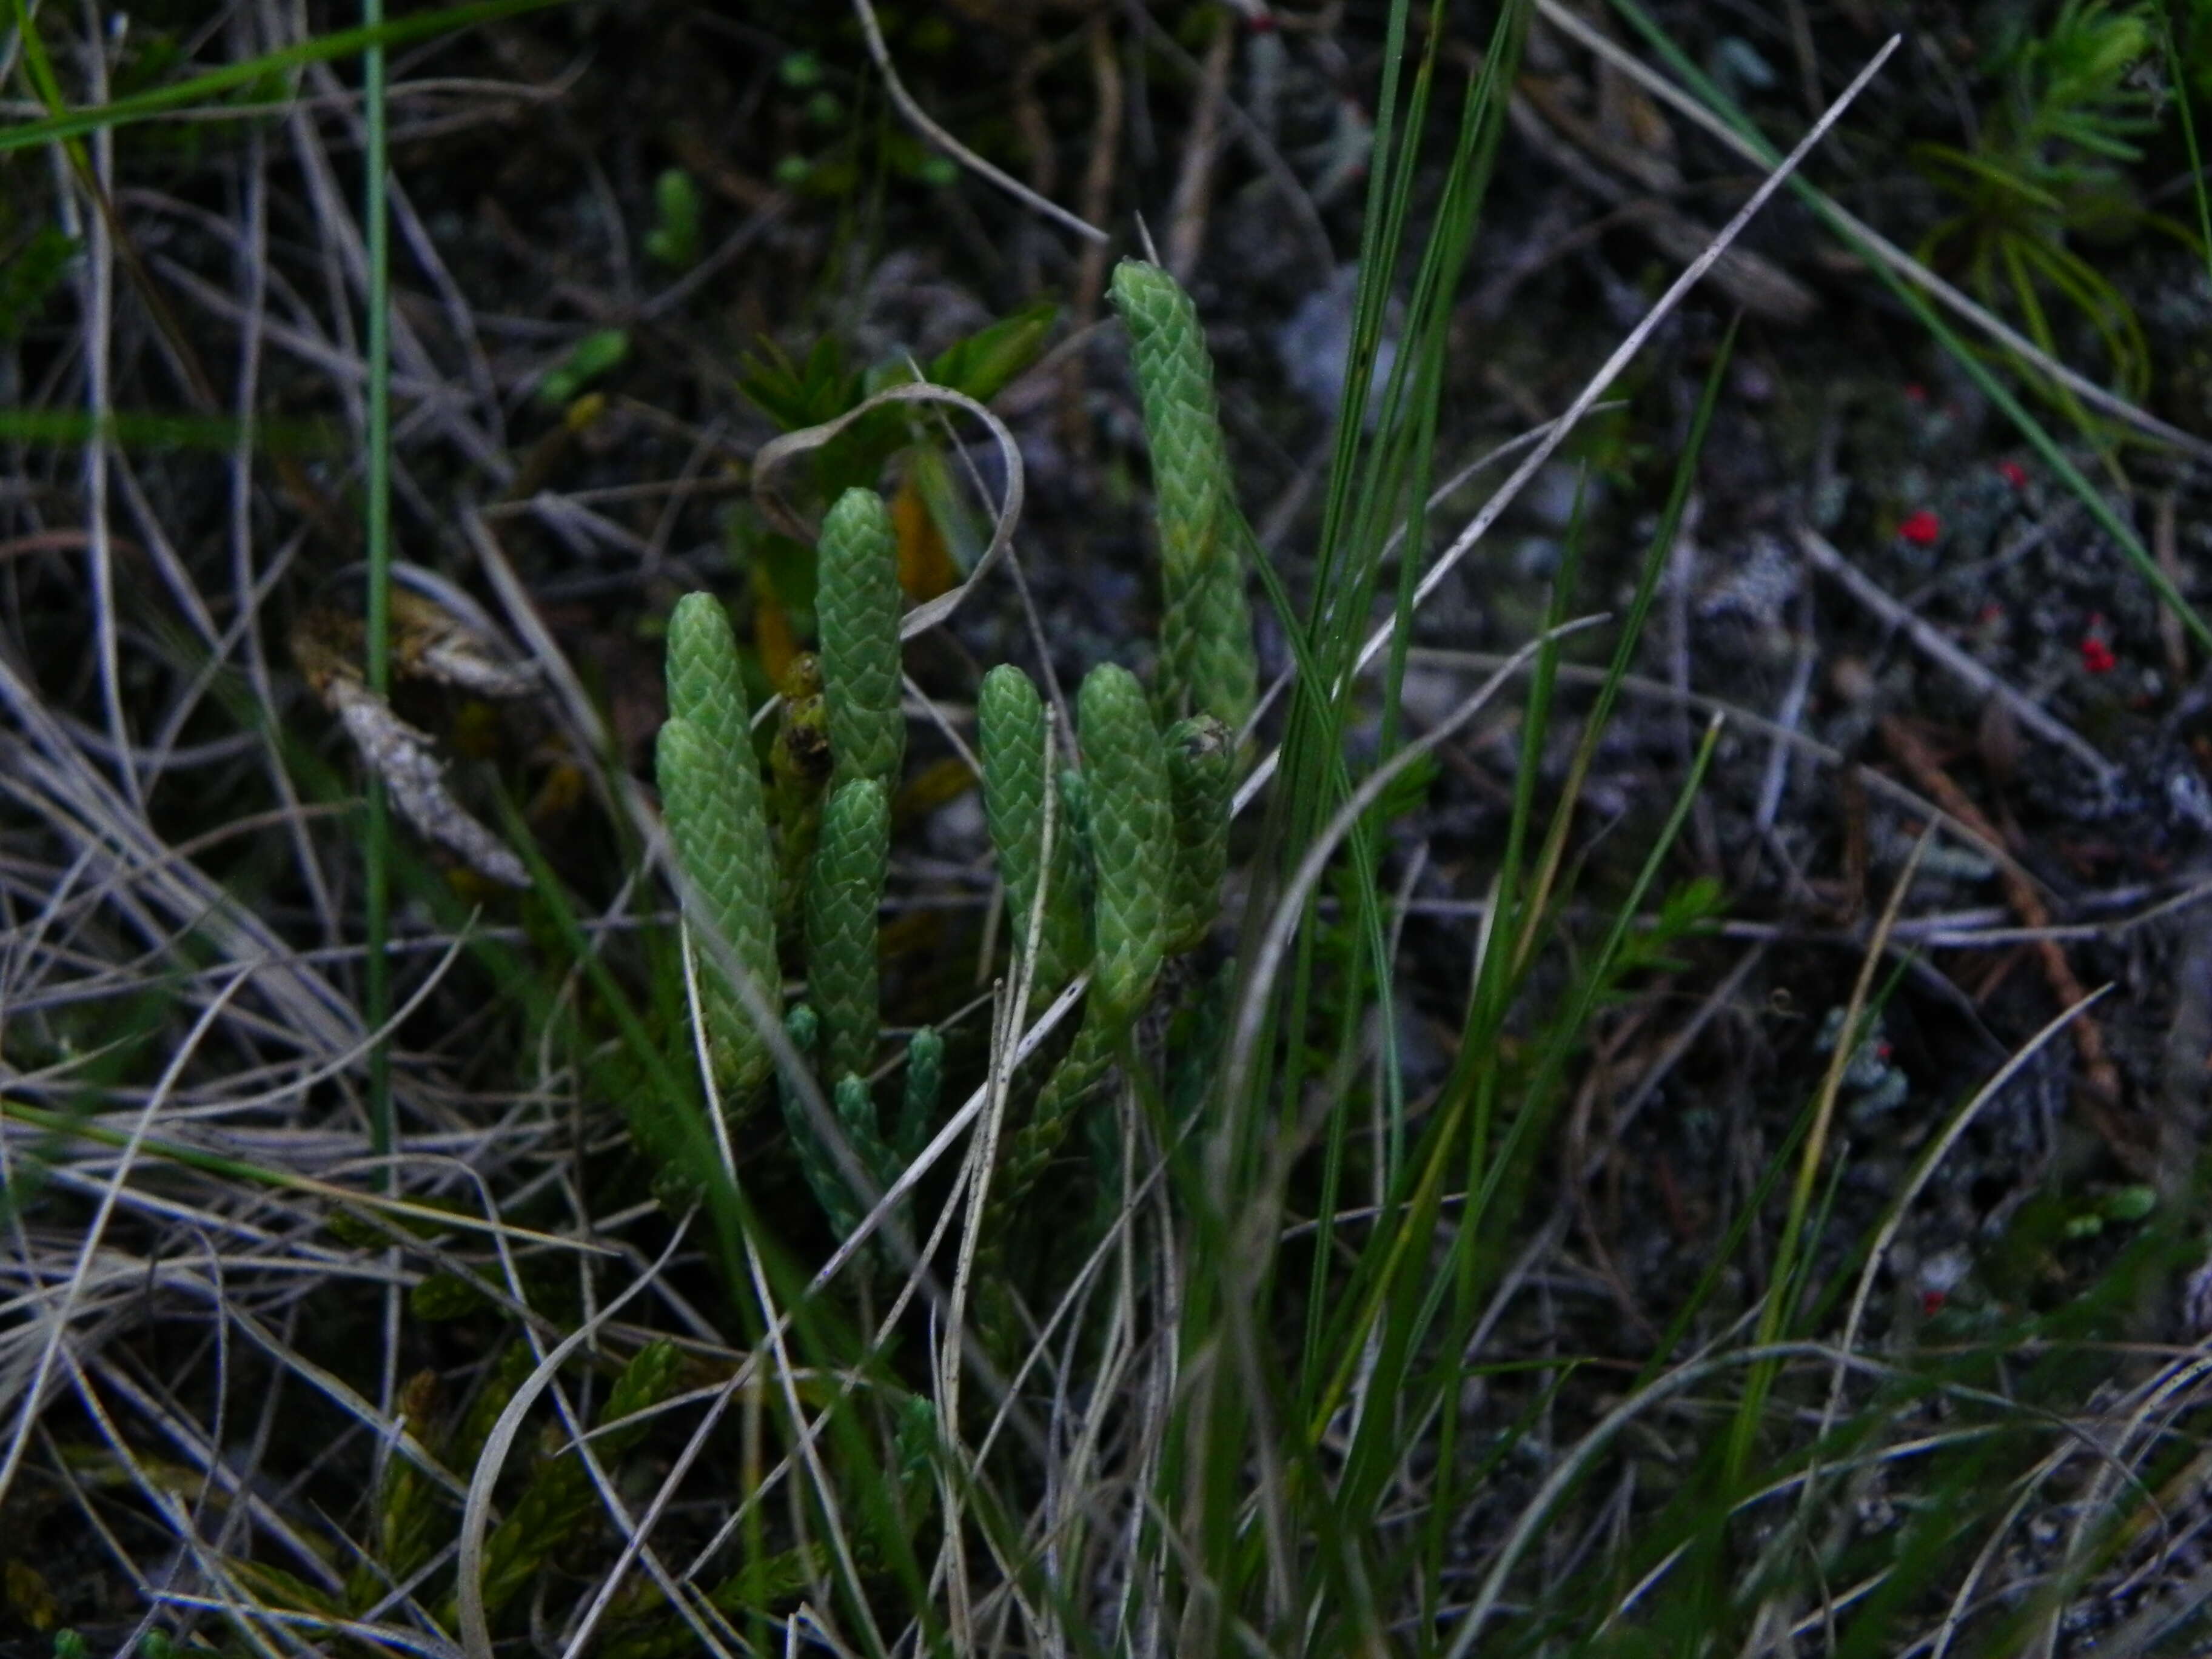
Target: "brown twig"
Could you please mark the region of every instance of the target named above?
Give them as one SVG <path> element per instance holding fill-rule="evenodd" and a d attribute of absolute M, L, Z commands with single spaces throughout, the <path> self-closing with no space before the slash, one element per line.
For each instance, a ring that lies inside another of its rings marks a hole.
<path fill-rule="evenodd" d="M 1324 280 L 1336 267 L 1336 254 L 1314 198 L 1261 127 L 1235 100 L 1224 95 L 1218 103 L 1217 116 L 1233 131 L 1251 161 L 1266 174 L 1286 208 L 1319 276 Z M 1203 79 L 1204 68 L 1142 4 L 1130 4 L 1125 9 L 1133 26 L 1140 31 L 1149 46 L 1194 82 Z"/>
<path fill-rule="evenodd" d="M 1188 284 L 1194 272 L 1205 236 L 1212 192 L 1212 180 L 1235 33 L 1229 13 L 1219 13 L 1202 63 L 1181 169 L 1170 207 L 1166 266 L 1178 282 Z"/>
<path fill-rule="evenodd" d="M 2120 1118 L 2121 1079 L 2095 1018 L 2085 1012 L 2072 1024 L 2071 1034 L 2082 1073 L 2079 1096 L 2092 1125 L 2118 1159 L 2132 1171 L 2143 1174 L 2149 1160 L 2147 1149 Z M 1917 784 L 1948 813 L 1990 842 L 2000 842 L 1999 832 L 1979 806 L 1950 775 L 1923 740 L 1898 717 L 1884 715 L 1878 728 L 1886 747 Z M 2051 915 L 2035 884 L 2015 861 L 2007 858 L 1999 867 L 2008 904 L 2026 927 L 2039 930 L 2051 926 Z M 2087 994 L 2061 944 L 2055 937 L 2038 939 L 2033 947 L 2051 993 L 2063 1008 L 2085 1000 Z"/>
<path fill-rule="evenodd" d="M 1041 198 L 1054 198 L 1059 189 L 1059 158 L 1037 88 L 1038 80 L 1052 59 L 1046 47 L 1033 40 L 1021 54 L 1012 82 L 1010 113 L 1024 154 L 1029 185 Z M 1043 285 L 1036 237 L 1026 224 L 1017 239 L 1015 257 L 1024 293 L 1033 296 Z M 1099 247 L 1101 243 L 1085 241 L 1086 249 Z"/>
<path fill-rule="evenodd" d="M 2153 552 L 2159 568 L 2178 592 L 2185 591 L 2185 580 L 2178 553 L 2177 491 L 2169 488 L 2159 496 L 2154 524 Z M 2181 615 L 2172 606 L 2161 603 L 2157 609 L 2158 627 L 2166 666 L 2176 684 L 2187 680 L 2189 667 L 2185 624 Z"/>
<path fill-rule="evenodd" d="M 1109 213 L 1121 134 L 1123 97 L 1121 68 L 1107 13 L 1095 13 L 1086 29 L 1086 49 L 1091 72 L 1096 104 L 1089 158 L 1082 185 L 1080 210 L 1091 222 L 1104 222 Z M 1095 323 L 1106 279 L 1107 245 L 1086 241 L 1079 250 L 1072 300 L 1072 335 L 1080 336 Z M 1085 374 L 1081 354 L 1070 352 L 1060 368 L 1063 432 L 1072 456 L 1080 460 L 1090 454 L 1092 434 L 1084 396 Z"/>
<path fill-rule="evenodd" d="M 1608 1246 L 1586 1179 L 1574 1179 L 1571 1173 L 1587 1165 L 1595 1169 L 1618 1161 L 1620 1152 L 1618 1123 L 1607 1121 L 1603 1148 L 1594 1152 L 1590 1146 L 1592 1124 L 1601 1103 L 1606 1106 L 1608 1121 L 1613 1117 L 1612 1096 L 1615 1069 L 1633 1041 L 1640 1035 L 1649 1012 L 1672 990 L 1671 981 L 1663 983 L 1604 1041 L 1577 1091 L 1569 1119 L 1565 1168 L 1571 1175 L 1565 1183 L 1566 1196 L 1595 1269 L 1609 1291 L 1617 1307 L 1647 1339 L 1656 1343 L 1662 1334 L 1638 1304 L 1626 1274 Z"/>

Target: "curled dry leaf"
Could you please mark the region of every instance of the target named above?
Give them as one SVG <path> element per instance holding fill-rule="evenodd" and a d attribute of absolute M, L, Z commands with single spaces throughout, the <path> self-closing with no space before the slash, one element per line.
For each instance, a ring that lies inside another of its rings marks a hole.
<path fill-rule="evenodd" d="M 409 678 L 428 679 L 488 697 L 513 699 L 538 690 L 540 680 L 535 664 L 507 661 L 495 641 L 487 639 L 478 629 L 429 599 L 397 586 L 391 595 L 392 650 L 394 672 Z"/>
<path fill-rule="evenodd" d="M 384 781 L 394 808 L 421 836 L 459 856 L 475 873 L 503 885 L 522 888 L 532 884 L 527 870 L 514 851 L 460 806 L 447 787 L 429 737 L 404 720 L 366 684 L 360 665 L 362 629 L 359 621 L 327 609 L 304 613 L 292 629 L 290 641 L 295 665 L 319 700 L 336 715 L 367 765 Z M 481 690 L 489 689 L 428 668 L 428 661 L 465 664 L 462 672 L 473 672 L 478 663 L 467 653 L 455 650 L 450 635 L 414 636 L 412 654 L 403 653 L 397 639 L 410 629 L 404 623 L 395 628 L 395 664 L 404 659 L 418 675 Z M 417 599 L 407 610 L 435 611 Z"/>
<path fill-rule="evenodd" d="M 900 623 L 900 638 L 907 641 L 941 623 L 1002 557 L 1022 517 L 1025 498 L 1025 477 L 1020 448 L 1007 424 L 983 404 L 953 389 L 915 381 L 888 386 L 831 422 L 783 434 L 762 447 L 754 457 L 752 477 L 756 504 L 771 526 L 800 541 L 812 543 L 816 534 L 797 514 L 779 488 L 778 474 L 786 465 L 831 441 L 847 428 L 874 410 L 896 404 L 941 404 L 963 410 L 988 427 L 994 441 L 1004 468 L 1004 484 L 990 540 L 963 583 L 905 611 Z"/>

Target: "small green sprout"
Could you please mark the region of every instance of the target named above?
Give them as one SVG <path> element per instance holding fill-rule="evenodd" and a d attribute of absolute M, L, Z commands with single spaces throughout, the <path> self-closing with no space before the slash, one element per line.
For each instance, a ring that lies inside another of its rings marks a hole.
<path fill-rule="evenodd" d="M 574 400 L 591 383 L 620 366 L 627 359 L 629 345 L 627 331 L 618 329 L 607 329 L 586 335 L 573 346 L 562 362 L 543 377 L 537 390 L 539 401 L 550 406 L 561 407 Z"/>
<path fill-rule="evenodd" d="M 848 1237 L 858 1224 L 860 1212 L 854 1196 L 820 1133 L 799 1088 L 792 1079 L 780 1073 L 778 1091 L 783 1115 L 800 1172 L 838 1238 Z M 786 1016 L 786 1030 L 793 1046 L 801 1058 L 811 1060 L 819 1042 L 820 1020 L 811 1006 L 796 1004 Z"/>
<path fill-rule="evenodd" d="M 599 1504 L 598 1493 L 578 1451 L 565 1446 L 539 1465 L 519 1498 L 485 1544 L 481 1589 L 485 1613 L 494 1618 L 528 1587 L 548 1559 L 590 1523 Z M 641 1415 L 674 1393 L 684 1356 L 673 1343 L 663 1340 L 648 1344 L 628 1364 L 608 1396 L 591 1441 L 594 1455 L 604 1464 L 615 1462 L 641 1441 L 650 1425 Z M 444 1622 L 449 1629 L 458 1625 L 458 1612 L 449 1606 Z"/>
<path fill-rule="evenodd" d="M 918 1027 L 908 1041 L 901 1106 L 891 1148 L 901 1168 L 915 1160 L 927 1143 L 942 1094 L 945 1048 L 944 1037 L 933 1026 Z"/>
<path fill-rule="evenodd" d="M 2102 1213 L 2108 1221 L 2130 1224 L 2146 1219 L 2157 1206 L 2158 1194 L 2155 1188 L 2147 1184 L 2133 1184 L 2116 1189 L 2106 1195 L 2102 1205 Z"/>
<path fill-rule="evenodd" d="M 681 168 L 671 168 L 659 174 L 653 187 L 657 222 L 644 240 L 644 251 L 655 262 L 680 272 L 696 264 L 700 251 L 700 200 L 697 187 L 688 173 Z"/>

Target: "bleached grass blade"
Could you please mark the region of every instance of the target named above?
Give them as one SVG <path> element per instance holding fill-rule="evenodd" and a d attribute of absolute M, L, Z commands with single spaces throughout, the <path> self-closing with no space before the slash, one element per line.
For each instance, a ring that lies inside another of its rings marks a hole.
<path fill-rule="evenodd" d="M 139 1114 L 122 1156 L 82 1239 L 70 1277 L 56 1304 L 46 1310 L 47 1332 L 4 1455 L 0 1457 L 0 1504 L 3 1504 L 30 1439 L 55 1359 L 64 1346 L 71 1319 L 111 1216 L 143 1137 L 224 1008 L 250 977 L 250 969 L 240 969 L 207 1006 L 175 1050 Z"/>
<path fill-rule="evenodd" d="M 1853 1350 L 1876 1279 L 1890 1247 L 1918 1196 L 1953 1148 L 1980 1114 L 2045 1047 L 2075 1021 L 2106 996 L 2114 987 L 2108 983 L 2058 1014 L 2022 1045 L 1954 1115 L 1931 1142 L 1920 1153 L 1905 1182 L 1891 1200 L 1889 1210 L 1868 1247 L 1867 1255 L 1838 1342 L 1844 1353 Z M 1839 1368 L 1832 1376 L 1828 1401 L 1820 1423 L 1823 1437 L 1833 1423 L 1840 1404 L 1844 1373 Z"/>
<path fill-rule="evenodd" d="M 484 1553 L 493 1490 L 529 1411 L 571 1356 L 595 1340 L 617 1311 L 642 1293 L 665 1269 L 686 1237 L 688 1226 L 678 1224 L 659 1258 L 550 1351 L 521 1383 L 493 1425 L 471 1474 L 461 1516 L 455 1596 L 462 1647 L 469 1659 L 495 1659 L 483 1594 Z M 682 1612 L 705 1647 L 719 1659 L 731 1657 L 690 1611 L 688 1604 L 659 1562 L 648 1555 L 645 1562 L 665 1595 Z"/>

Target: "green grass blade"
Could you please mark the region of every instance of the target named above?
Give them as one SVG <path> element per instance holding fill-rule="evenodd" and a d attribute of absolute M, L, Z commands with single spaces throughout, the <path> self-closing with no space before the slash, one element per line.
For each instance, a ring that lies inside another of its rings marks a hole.
<path fill-rule="evenodd" d="M 568 0 L 477 0 L 471 3 L 339 31 L 196 76 L 188 80 L 99 105 L 0 130 L 0 153 L 77 137 L 97 130 L 123 126 L 181 112 L 201 100 L 315 63 L 341 60 L 380 48 L 398 46 L 529 11 L 547 9 Z M 270 113 L 282 113 L 287 103 L 269 105 Z"/>
<path fill-rule="evenodd" d="M 365 138 L 363 217 L 368 293 L 365 334 L 367 452 L 363 481 L 367 585 L 364 654 L 369 690 L 381 702 L 390 699 L 391 476 L 391 348 L 389 282 L 388 142 L 385 47 L 380 38 L 366 47 L 362 57 Z M 372 1032 L 380 1031 L 388 1018 L 390 1004 L 391 811 L 384 781 L 373 774 L 368 781 L 365 860 L 366 1020 Z M 389 1041 L 374 1039 L 368 1056 L 372 1147 L 380 1158 L 394 1149 Z M 383 0 L 362 0 L 365 31 L 376 31 L 383 24 Z"/>
<path fill-rule="evenodd" d="M 1696 480 L 1698 463 L 1724 381 L 1741 318 L 1732 320 L 1716 353 L 1657 526 L 1652 538 L 1610 663 L 1568 769 L 1559 805 L 1539 858 L 1526 919 L 1511 958 L 1516 969 L 1526 965 L 1539 939 L 1539 926 L 1564 855 L 1565 842 L 1582 789 L 1640 639 Z"/>
<path fill-rule="evenodd" d="M 2193 198 L 2197 210 L 2199 251 L 2206 260 L 2208 271 L 2212 273 L 2212 185 L 2201 156 L 2192 109 L 2190 81 L 2165 3 L 2154 7 L 2161 46 L 2166 59 L 2186 154 Z M 2203 31 L 2208 26 L 2200 21 L 2198 30 Z"/>

